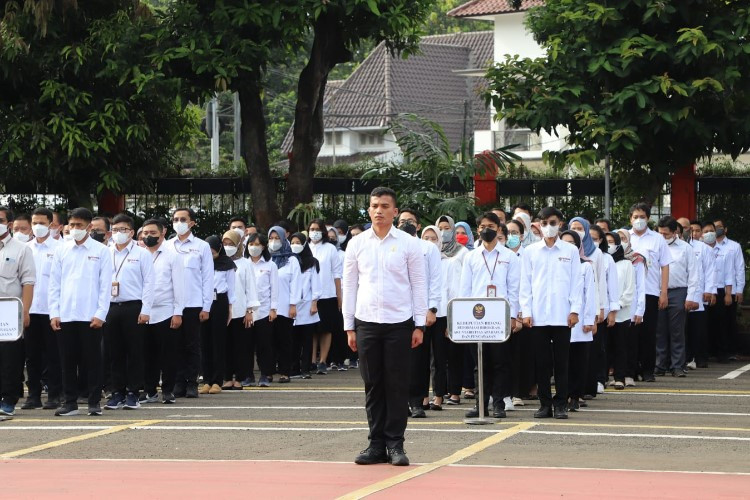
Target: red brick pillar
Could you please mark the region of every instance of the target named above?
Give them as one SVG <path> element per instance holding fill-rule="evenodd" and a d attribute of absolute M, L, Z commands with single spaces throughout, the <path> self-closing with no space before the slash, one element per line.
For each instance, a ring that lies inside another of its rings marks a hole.
<path fill-rule="evenodd" d="M 497 184 L 498 166 L 489 152 L 483 152 L 475 156 L 475 161 L 479 167 L 480 173 L 475 174 L 474 178 L 475 196 L 477 205 L 487 205 L 495 203 L 498 199 L 497 192 Z"/>
<path fill-rule="evenodd" d="M 694 219 L 697 214 L 696 179 L 695 163 L 677 170 L 673 175 L 671 182 L 671 210 L 672 216 L 676 218 L 683 217 L 690 219 Z"/>
<path fill-rule="evenodd" d="M 108 190 L 104 190 L 99 197 L 98 204 L 99 213 L 104 213 L 117 214 L 123 212 L 125 208 L 125 196 L 116 194 Z"/>

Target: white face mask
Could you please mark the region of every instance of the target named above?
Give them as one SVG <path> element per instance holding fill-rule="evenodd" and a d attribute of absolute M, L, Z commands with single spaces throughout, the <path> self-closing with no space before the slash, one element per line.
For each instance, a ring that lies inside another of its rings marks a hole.
<path fill-rule="evenodd" d="M 190 230 L 189 226 L 187 222 L 176 222 L 174 223 L 173 224 L 173 228 L 176 233 L 180 236 L 184 235 Z"/>
<path fill-rule="evenodd" d="M 227 256 L 231 258 L 232 257 L 236 254 L 237 250 L 237 247 L 235 246 L 224 246 L 224 249 Z"/>
<path fill-rule="evenodd" d="M 622 243 L 624 253 L 628 253 L 630 249 L 630 243 L 628 242 L 623 242 L 623 245 Z"/>
<path fill-rule="evenodd" d="M 703 234 L 702 239 L 703 242 L 710 245 L 714 244 L 716 241 L 716 233 L 714 232 L 708 232 Z"/>
<path fill-rule="evenodd" d="M 633 221 L 632 225 L 634 230 L 639 231 L 640 231 L 644 230 L 647 226 L 647 221 L 646 219 L 638 218 Z"/>
<path fill-rule="evenodd" d="M 585 236 L 585 232 L 581 230 L 582 231 L 575 230 L 575 231 L 579 236 L 582 242 L 583 242 Z"/>
<path fill-rule="evenodd" d="M 50 234 L 51 232 L 48 226 L 46 226 L 42 224 L 36 224 L 32 226 L 32 231 L 35 237 L 39 238 L 43 238 Z"/>
<path fill-rule="evenodd" d="M 309 232 L 310 240 L 314 242 L 318 242 L 322 240 L 322 232 L 320 231 L 311 231 Z"/>
<path fill-rule="evenodd" d="M 240 228 L 233 228 L 232 230 L 240 236 L 240 238 L 244 238 L 245 234 L 245 232 Z"/>
<path fill-rule="evenodd" d="M 70 229 L 70 235 L 74 240 L 78 242 L 82 240 L 86 237 L 88 233 L 87 230 L 83 229 Z"/>
<path fill-rule="evenodd" d="M 346 235 L 342 235 L 338 234 L 337 237 L 339 244 L 343 244 L 346 241 L 347 237 Z"/>
<path fill-rule="evenodd" d="M 270 240 L 268 246 L 268 247 L 271 252 L 275 252 L 281 249 L 282 245 L 281 241 L 279 240 Z"/>
<path fill-rule="evenodd" d="M 130 239 L 130 235 L 127 233 L 123 233 L 117 232 L 113 234 L 112 238 L 115 244 L 119 245 L 123 245 L 127 243 Z"/>
<path fill-rule="evenodd" d="M 611 256 L 612 255 L 617 251 L 617 245 L 608 245 L 608 252 Z"/>
<path fill-rule="evenodd" d="M 60 229 L 49 229 L 49 233 L 52 238 L 56 238 L 59 234 L 60 233 Z"/>
<path fill-rule="evenodd" d="M 0 224 L 0 235 L 3 235 L 8 232 L 8 226 L 5 224 Z"/>
<path fill-rule="evenodd" d="M 67 234 L 63 236 L 63 240 L 65 241 L 69 241 L 73 240 L 73 236 L 71 234 Z"/>
<path fill-rule="evenodd" d="M 23 233 L 17 232 L 19 233 L 14 233 L 13 237 L 17 240 L 23 243 L 26 243 L 30 241 L 32 237 L 29 235 Z"/>
<path fill-rule="evenodd" d="M 248 246 L 248 252 L 251 257 L 258 257 L 262 254 L 263 250 L 264 249 L 260 246 Z"/>
<path fill-rule="evenodd" d="M 304 245 L 300 244 L 291 244 L 291 251 L 295 254 L 299 254 L 303 251 L 304 247 Z"/>
<path fill-rule="evenodd" d="M 557 236 L 559 230 L 559 226 L 553 226 L 549 224 L 545 225 L 547 226 L 542 226 L 541 229 L 542 233 L 545 238 L 553 238 Z"/>

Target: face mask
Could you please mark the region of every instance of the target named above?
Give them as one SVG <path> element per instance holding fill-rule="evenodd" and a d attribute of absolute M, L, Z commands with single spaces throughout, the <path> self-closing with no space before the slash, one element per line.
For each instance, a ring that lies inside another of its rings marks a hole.
<path fill-rule="evenodd" d="M 143 240 L 144 244 L 148 247 L 152 248 L 156 246 L 159 242 L 159 237 L 155 236 L 146 236 Z"/>
<path fill-rule="evenodd" d="M 532 244 L 537 242 L 541 240 L 541 237 L 532 232 L 528 236 L 528 244 Z"/>
<path fill-rule="evenodd" d="M 639 218 L 634 220 L 632 224 L 633 228 L 637 231 L 641 231 L 647 228 L 647 223 L 646 219 L 643 219 Z"/>
<path fill-rule="evenodd" d="M 622 244 L 624 253 L 628 253 L 630 249 L 630 244 L 631 243 L 627 242 Z"/>
<path fill-rule="evenodd" d="M 73 240 L 73 236 L 71 234 L 67 234 L 63 236 L 63 240 L 65 241 L 69 241 Z"/>
<path fill-rule="evenodd" d="M 346 241 L 347 237 L 348 236 L 344 235 L 338 234 L 337 237 L 339 244 L 343 244 Z"/>
<path fill-rule="evenodd" d="M 559 226 L 553 226 L 549 224 L 545 225 L 547 226 L 542 226 L 541 229 L 542 233 L 545 238 L 553 238 L 557 236 L 559 230 Z"/>
<path fill-rule="evenodd" d="M 668 245 L 672 245 L 676 240 L 677 238 L 678 237 L 674 236 L 670 238 L 665 238 L 666 241 Z"/>
<path fill-rule="evenodd" d="M 320 231 L 310 231 L 309 234 L 311 241 L 316 242 L 318 242 L 322 240 L 322 232 Z"/>
<path fill-rule="evenodd" d="M 32 231 L 35 237 L 39 238 L 43 238 L 50 234 L 51 232 L 48 226 L 46 226 L 42 224 L 37 224 L 32 227 Z"/>
<path fill-rule="evenodd" d="M 491 242 L 497 238 L 497 231 L 494 230 L 489 228 L 484 228 L 480 233 L 480 237 L 483 241 L 487 242 Z"/>
<path fill-rule="evenodd" d="M 249 246 L 248 248 L 248 252 L 251 257 L 258 257 L 262 254 L 263 250 L 264 249 L 260 246 Z"/>
<path fill-rule="evenodd" d="M 715 232 L 708 232 L 703 234 L 702 241 L 707 244 L 711 245 L 715 243 L 716 241 L 717 233 Z"/>
<path fill-rule="evenodd" d="M 444 244 L 450 243 L 452 241 L 453 235 L 453 231 L 451 230 L 445 230 L 441 232 L 441 242 Z"/>
<path fill-rule="evenodd" d="M 717 237 L 721 237 L 725 235 L 725 229 L 723 228 L 716 228 L 716 235 Z"/>
<path fill-rule="evenodd" d="M 188 223 L 186 222 L 177 222 L 173 223 L 173 228 L 176 233 L 180 236 L 182 236 L 187 233 L 190 229 Z"/>
<path fill-rule="evenodd" d="M 32 237 L 29 235 L 22 233 L 18 232 L 20 233 L 14 233 L 13 237 L 17 240 L 23 243 L 26 243 L 30 241 Z"/>
<path fill-rule="evenodd" d="M 608 252 L 611 256 L 612 255 L 617 252 L 617 245 L 608 245 Z"/>
<path fill-rule="evenodd" d="M 224 249 L 227 256 L 231 258 L 232 257 L 236 254 L 237 250 L 237 247 L 235 246 L 224 246 Z"/>
<path fill-rule="evenodd" d="M 291 251 L 295 254 L 300 254 L 304 248 L 304 245 L 300 244 L 292 244 L 291 247 Z"/>
<path fill-rule="evenodd" d="M 232 231 L 233 231 L 241 237 L 239 238 L 244 238 L 245 234 L 244 230 L 243 230 L 240 228 L 233 228 Z"/>
<path fill-rule="evenodd" d="M 105 233 L 100 232 L 96 231 L 90 233 L 91 238 L 96 241 L 102 243 L 104 242 L 105 234 Z M 77 240 L 75 241 L 80 241 L 80 239 L 73 237 Z M 73 232 L 73 230 L 71 230 L 71 235 Z"/>
<path fill-rule="evenodd" d="M 71 229 L 70 231 L 70 235 L 76 242 L 80 241 L 84 239 L 88 233 L 85 229 Z M 94 233 L 91 234 L 93 240 L 94 236 Z M 101 234 L 103 240 L 103 235 L 104 234 L 98 233 Z"/>
<path fill-rule="evenodd" d="M 517 247 L 519 246 L 521 242 L 520 237 L 519 235 L 510 235 L 506 244 L 507 247 L 512 249 Z"/>
<path fill-rule="evenodd" d="M 49 229 L 49 233 L 52 238 L 56 238 L 59 235 L 60 231 L 59 229 Z"/>
<path fill-rule="evenodd" d="M 468 235 L 464 234 L 457 234 L 456 237 L 457 242 L 462 245 L 465 246 L 467 245 L 469 240 Z"/>
<path fill-rule="evenodd" d="M 576 231 L 578 230 L 574 231 L 579 235 L 581 241 L 583 241 L 585 236 L 585 232 L 583 231 Z"/>
<path fill-rule="evenodd" d="M 8 226 L 5 224 L 0 224 L 0 234 L 4 235 L 4 234 L 8 232 Z"/>
<path fill-rule="evenodd" d="M 269 243 L 268 247 L 271 252 L 275 252 L 281 249 L 282 245 L 281 241 L 279 240 L 271 240 Z"/>
<path fill-rule="evenodd" d="M 120 233 L 118 232 L 113 235 L 113 240 L 116 244 L 120 245 L 124 245 L 125 244 L 129 241 L 130 237 L 131 236 L 127 233 Z"/>

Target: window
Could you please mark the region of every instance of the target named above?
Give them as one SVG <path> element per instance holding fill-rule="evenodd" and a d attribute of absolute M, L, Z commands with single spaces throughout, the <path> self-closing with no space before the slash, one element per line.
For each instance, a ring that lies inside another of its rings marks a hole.
<path fill-rule="evenodd" d="M 359 133 L 360 145 L 364 147 L 370 147 L 379 146 L 383 145 L 384 141 L 383 135 L 378 132 L 372 133 Z"/>
<path fill-rule="evenodd" d="M 540 136 L 528 129 L 516 128 L 518 129 L 508 129 L 504 131 L 495 132 L 495 148 L 516 144 L 517 146 L 516 151 L 537 151 L 542 149 L 542 145 Z"/>
<path fill-rule="evenodd" d="M 333 145 L 334 137 L 335 133 L 335 145 L 342 145 L 343 132 L 325 132 L 325 136 L 324 140 L 326 145 Z"/>

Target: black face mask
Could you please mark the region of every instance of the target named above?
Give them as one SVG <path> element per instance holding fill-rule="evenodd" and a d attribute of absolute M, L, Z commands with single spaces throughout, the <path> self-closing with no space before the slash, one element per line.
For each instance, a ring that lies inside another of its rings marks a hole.
<path fill-rule="evenodd" d="M 484 228 L 479 234 L 480 238 L 484 241 L 489 243 L 490 242 L 491 242 L 497 238 L 497 231 L 489 228 Z"/>
<path fill-rule="evenodd" d="M 100 232 L 96 231 L 92 231 L 91 233 L 90 231 L 90 237 L 94 240 L 98 242 L 103 243 L 105 238 L 105 233 Z"/>
<path fill-rule="evenodd" d="M 399 229 L 403 231 L 412 236 L 416 236 L 417 230 L 416 226 L 415 226 L 409 222 L 406 222 L 400 225 L 399 224 Z"/>
<path fill-rule="evenodd" d="M 148 247 L 154 247 L 158 245 L 159 241 L 159 237 L 155 236 L 147 236 L 143 238 L 143 240 L 144 244 Z"/>

